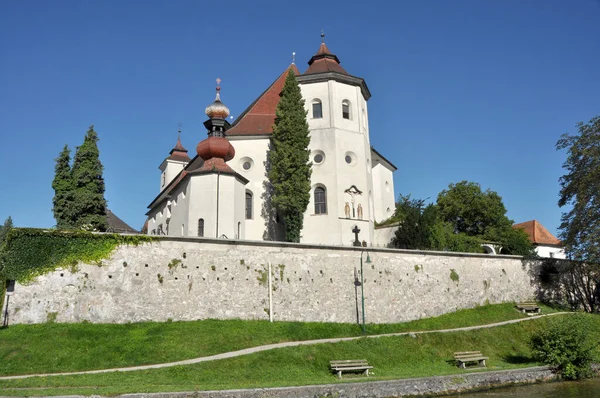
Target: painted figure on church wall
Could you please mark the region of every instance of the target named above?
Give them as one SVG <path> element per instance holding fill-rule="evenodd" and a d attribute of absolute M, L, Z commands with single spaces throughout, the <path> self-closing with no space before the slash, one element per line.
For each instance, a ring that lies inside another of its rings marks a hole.
<path fill-rule="evenodd" d="M 362 220 L 363 218 L 363 211 L 362 206 L 359 202 L 357 209 L 357 211 L 358 219 Z"/>
<path fill-rule="evenodd" d="M 345 216 L 346 218 L 350 218 L 350 207 L 348 202 L 345 202 L 345 208 L 344 206 Z"/>

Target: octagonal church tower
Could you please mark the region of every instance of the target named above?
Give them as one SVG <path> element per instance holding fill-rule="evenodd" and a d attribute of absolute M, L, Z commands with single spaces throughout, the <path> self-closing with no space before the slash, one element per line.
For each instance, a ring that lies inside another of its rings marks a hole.
<path fill-rule="evenodd" d="M 311 180 L 311 200 L 305 213 L 301 242 L 317 244 L 352 245 L 356 236 L 352 229 L 359 228 L 358 240 L 368 245 L 388 243 L 374 241 L 374 223 L 389 218 L 394 209 L 393 173 L 397 168 L 370 146 L 367 100 L 372 96 L 363 78 L 352 76 L 341 66 L 338 57 L 329 50 L 322 34 L 322 42 L 317 52 L 308 62 L 309 68 L 301 74 L 294 63 L 238 117 L 228 132 L 228 136 L 236 150 L 236 155 L 229 165 L 250 181 L 246 186 L 246 239 L 283 240 L 282 227 L 275 212 L 269 208 L 265 165 L 279 96 L 289 70 L 294 72 L 299 83 L 305 103 L 311 138 L 309 147 L 313 164 Z"/>

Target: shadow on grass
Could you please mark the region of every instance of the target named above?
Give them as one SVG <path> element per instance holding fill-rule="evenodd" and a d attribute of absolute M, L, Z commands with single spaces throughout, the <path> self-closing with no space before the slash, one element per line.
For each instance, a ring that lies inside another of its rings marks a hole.
<path fill-rule="evenodd" d="M 535 359 L 531 357 L 523 355 L 507 355 L 502 358 L 506 363 L 515 364 L 529 364 L 536 363 Z"/>

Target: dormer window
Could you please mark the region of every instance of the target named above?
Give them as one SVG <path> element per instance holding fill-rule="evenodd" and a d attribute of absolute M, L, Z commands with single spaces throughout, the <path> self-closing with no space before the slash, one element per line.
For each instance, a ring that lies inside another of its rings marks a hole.
<path fill-rule="evenodd" d="M 350 103 L 348 100 L 344 100 L 342 103 L 342 115 L 344 119 L 350 119 Z"/>
<path fill-rule="evenodd" d="M 323 117 L 322 114 L 322 104 L 320 100 L 316 99 L 312 101 L 312 118 L 315 119 L 319 119 Z"/>

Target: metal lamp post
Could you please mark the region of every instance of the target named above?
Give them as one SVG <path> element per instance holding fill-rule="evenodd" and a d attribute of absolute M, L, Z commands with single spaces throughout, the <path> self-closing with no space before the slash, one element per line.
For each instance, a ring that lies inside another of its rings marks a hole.
<path fill-rule="evenodd" d="M 364 292 L 364 288 L 363 257 L 363 253 L 366 251 L 362 250 L 361 253 L 360 263 L 361 271 L 361 289 L 362 311 L 362 333 L 364 334 L 366 333 L 365 320 L 365 309 Z M 368 251 L 367 252 L 367 257 L 365 263 L 368 264 L 372 263 Z"/>

